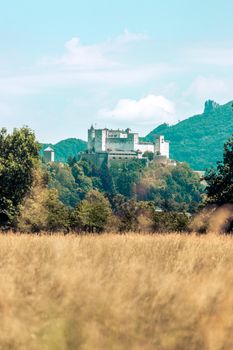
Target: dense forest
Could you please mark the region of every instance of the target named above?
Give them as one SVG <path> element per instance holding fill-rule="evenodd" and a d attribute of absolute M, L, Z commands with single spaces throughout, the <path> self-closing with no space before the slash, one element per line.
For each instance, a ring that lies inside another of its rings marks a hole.
<path fill-rule="evenodd" d="M 110 201 L 115 195 L 120 195 L 128 200 L 133 199 L 138 201 L 151 202 L 158 208 L 167 211 L 171 210 L 176 211 L 180 211 L 195 212 L 201 200 L 201 194 L 203 189 L 200 183 L 200 178 L 184 163 L 178 163 L 177 166 L 162 166 L 151 160 L 148 167 L 139 160 L 131 160 L 127 162 L 117 163 L 113 163 L 109 168 L 105 163 L 99 170 L 94 164 L 70 158 L 67 164 L 55 163 L 44 165 L 44 169 L 48 175 L 48 184 L 49 188 L 55 188 L 58 192 L 60 200 L 66 205 L 74 208 L 80 200 L 82 200 L 89 191 L 94 189 L 106 194 Z"/>
<path fill-rule="evenodd" d="M 185 163 L 168 166 L 159 165 L 153 159 L 147 166 L 139 160 L 130 160 L 109 165 L 105 164 L 98 168 L 93 164 L 70 156 L 66 163 L 52 163 L 46 164 L 39 158 L 39 146 L 32 131 L 26 128 L 14 130 L 13 134 L 8 134 L 6 130 L 1 130 L 0 141 L 1 154 L 0 163 L 0 224 L 3 229 L 15 229 L 25 232 L 55 231 L 98 232 L 105 230 L 123 231 L 137 230 L 150 231 L 168 229 L 178 230 L 186 229 L 189 215 L 196 212 L 203 199 L 203 188 L 197 175 Z"/>
<path fill-rule="evenodd" d="M 39 154 L 40 147 L 36 140 L 34 133 L 29 129 L 25 127 L 21 129 L 16 129 L 10 135 L 5 128 L 0 131 L 0 225 L 2 230 L 9 230 L 32 233 L 61 231 L 66 232 L 101 232 L 105 231 L 124 232 L 130 231 L 155 232 L 183 231 L 192 230 L 202 233 L 207 232 L 218 224 L 219 230 L 224 232 L 233 230 L 232 210 L 233 200 L 232 194 L 233 164 L 233 137 L 224 144 L 222 161 L 218 162 L 216 169 L 209 169 L 204 176 L 206 187 L 204 188 L 198 174 L 192 171 L 187 163 L 180 163 L 169 165 L 160 164 L 154 160 L 150 160 L 148 165 L 138 159 L 133 159 L 122 162 L 116 162 L 111 164 L 103 163 L 101 167 L 97 167 L 92 163 L 70 156 L 65 163 L 44 163 Z"/>

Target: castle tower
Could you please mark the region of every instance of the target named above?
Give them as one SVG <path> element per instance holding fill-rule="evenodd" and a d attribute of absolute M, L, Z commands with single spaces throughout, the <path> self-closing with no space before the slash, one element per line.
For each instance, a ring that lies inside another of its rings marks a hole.
<path fill-rule="evenodd" d="M 90 129 L 88 129 L 88 149 L 89 151 L 93 151 L 95 147 L 95 130 L 93 126 L 92 124 Z"/>
<path fill-rule="evenodd" d="M 165 158 L 169 159 L 170 154 L 169 153 L 169 142 L 165 141 L 164 136 L 162 135 L 156 135 L 155 138 L 155 155 L 167 157 Z"/>
<path fill-rule="evenodd" d="M 106 151 L 106 145 L 108 129 L 104 128 L 106 129 L 101 129 L 95 130 L 95 151 L 98 152 L 102 152 Z"/>
<path fill-rule="evenodd" d="M 54 150 L 50 147 L 47 147 L 44 151 L 44 159 L 46 163 L 53 162 L 55 161 L 55 154 Z"/>

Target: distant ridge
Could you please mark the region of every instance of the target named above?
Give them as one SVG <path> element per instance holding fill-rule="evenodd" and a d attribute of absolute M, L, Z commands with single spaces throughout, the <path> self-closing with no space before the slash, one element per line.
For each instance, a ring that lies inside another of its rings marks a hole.
<path fill-rule="evenodd" d="M 53 148 L 55 152 L 55 161 L 58 162 L 66 162 L 67 160 L 70 156 L 72 157 L 77 156 L 80 151 L 83 151 L 87 149 L 87 142 L 79 139 L 73 138 L 68 138 L 68 139 L 60 141 L 54 145 L 52 144 L 41 144 L 41 152 L 40 150 L 41 155 L 43 154 L 43 150 L 49 146 Z"/>
<path fill-rule="evenodd" d="M 232 101 L 224 105 L 220 105 L 209 99 L 205 104 L 204 111 L 202 114 L 191 117 L 171 126 L 167 124 L 162 124 L 150 132 L 144 139 L 149 141 L 153 140 L 155 134 L 163 134 L 166 139 L 170 141 L 170 152 L 171 158 L 181 161 L 185 161 L 189 163 L 192 168 L 196 170 L 204 170 L 207 168 L 216 166 L 216 162 L 222 159 L 223 147 L 224 144 L 233 133 L 233 116 Z"/>

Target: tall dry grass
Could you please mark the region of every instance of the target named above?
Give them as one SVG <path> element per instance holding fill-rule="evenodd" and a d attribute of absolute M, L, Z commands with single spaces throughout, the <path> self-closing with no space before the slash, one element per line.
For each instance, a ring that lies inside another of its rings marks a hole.
<path fill-rule="evenodd" d="M 126 349 L 142 350 L 205 349 L 218 350 L 233 349 L 233 237 L 209 235 L 200 237 L 175 235 L 144 235 L 130 234 L 121 236 L 112 234 L 99 236 L 30 236 L 0 235 L 0 349 L 8 350 L 78 350 L 116 350 Z"/>

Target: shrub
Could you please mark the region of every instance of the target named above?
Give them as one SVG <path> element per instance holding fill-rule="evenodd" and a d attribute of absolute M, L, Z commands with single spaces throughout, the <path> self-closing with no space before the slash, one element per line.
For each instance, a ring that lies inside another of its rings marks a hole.
<path fill-rule="evenodd" d="M 176 231 L 180 232 L 183 231 L 187 231 L 189 224 L 189 218 L 186 213 L 168 212 L 154 212 L 153 217 L 152 215 L 153 225 L 153 230 L 157 232 L 172 232 Z"/>
<path fill-rule="evenodd" d="M 76 218 L 77 228 L 81 229 L 88 232 L 101 232 L 105 229 L 107 225 L 112 212 L 111 209 L 110 204 L 107 198 L 105 198 L 103 194 L 96 190 L 92 190 L 87 194 L 85 199 L 81 201 L 76 210 Z"/>

